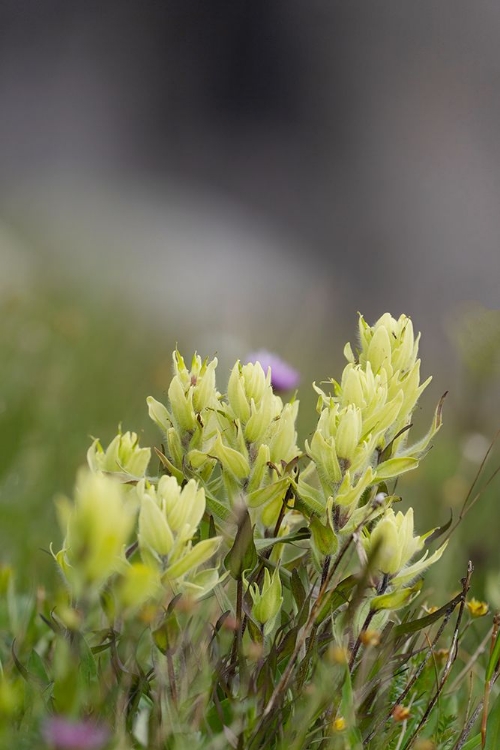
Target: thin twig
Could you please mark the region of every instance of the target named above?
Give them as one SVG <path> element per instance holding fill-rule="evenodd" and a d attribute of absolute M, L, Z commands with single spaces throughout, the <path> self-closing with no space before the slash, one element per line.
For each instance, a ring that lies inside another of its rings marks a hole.
<path fill-rule="evenodd" d="M 456 522 L 449 530 L 446 536 L 447 540 L 463 520 L 463 519 L 472 508 L 496 476 L 500 471 L 500 466 L 495 470 L 481 490 L 476 494 L 469 504 L 469 501 L 473 491 L 483 471 L 490 454 L 496 442 L 500 436 L 500 430 L 498 430 L 490 444 L 486 453 L 478 469 L 471 485 L 464 501 L 458 518 Z"/>
<path fill-rule="evenodd" d="M 228 670 L 228 676 L 229 680 L 236 669 L 236 665 L 240 660 L 241 647 L 243 632 L 242 601 L 243 603 L 243 581 L 241 577 L 237 579 L 236 604 L 236 610 L 235 614 L 236 620 L 236 625 L 231 656 L 230 666 Z"/>
<path fill-rule="evenodd" d="M 476 722 L 483 707 L 483 701 L 481 700 L 475 709 L 466 723 L 457 741 L 452 750 L 461 750 L 461 749 L 467 741 L 469 735 L 473 727 Z"/>
<path fill-rule="evenodd" d="M 174 705 L 177 705 L 178 697 L 174 666 L 172 657 L 172 653 L 171 649 L 167 649 L 166 653 L 167 667 L 169 681 L 169 685 L 171 697 Z"/>
<path fill-rule="evenodd" d="M 447 692 L 447 694 L 453 694 L 460 684 L 465 676 L 471 669 L 474 664 L 485 650 L 487 644 L 491 637 L 491 633 L 488 631 L 486 635 L 469 659 L 463 668 L 454 680 Z"/>
<path fill-rule="evenodd" d="M 458 651 L 458 641 L 459 629 L 465 605 L 465 599 L 470 587 L 470 582 L 473 570 L 473 566 L 470 560 L 467 569 L 467 574 L 462 581 L 462 600 L 460 604 L 448 658 L 442 674 L 441 679 L 435 693 L 430 700 L 422 717 L 419 723 L 404 747 L 404 750 L 408 750 L 412 746 L 420 731 L 427 721 L 443 689 L 457 655 Z"/>
<path fill-rule="evenodd" d="M 450 602 L 428 652 L 427 657 L 423 659 L 404 689 L 400 695 L 395 699 L 388 712 L 381 717 L 364 741 L 363 743 L 366 747 L 382 725 L 389 720 L 396 705 L 402 703 L 426 667 L 428 662 L 432 655 L 434 648 L 438 642 L 456 607 L 459 603 L 460 604 L 463 600 L 463 590 L 459 595 L 452 600 Z"/>

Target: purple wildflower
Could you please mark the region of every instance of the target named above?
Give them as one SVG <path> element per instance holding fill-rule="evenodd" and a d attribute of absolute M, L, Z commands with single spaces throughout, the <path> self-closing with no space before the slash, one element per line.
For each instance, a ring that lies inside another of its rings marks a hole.
<path fill-rule="evenodd" d="M 271 384 L 275 391 L 287 391 L 295 389 L 299 385 L 300 379 L 299 372 L 286 362 L 276 355 L 266 350 L 260 350 L 249 355 L 247 358 L 247 363 L 260 363 L 265 373 L 271 368 Z"/>
<path fill-rule="evenodd" d="M 51 748 L 55 750 L 100 750 L 104 747 L 108 740 L 110 735 L 109 731 L 106 727 L 97 724 L 90 720 L 79 720 L 75 721 L 61 716 L 54 716 L 47 719 L 44 724 L 42 731 L 42 735 Z"/>

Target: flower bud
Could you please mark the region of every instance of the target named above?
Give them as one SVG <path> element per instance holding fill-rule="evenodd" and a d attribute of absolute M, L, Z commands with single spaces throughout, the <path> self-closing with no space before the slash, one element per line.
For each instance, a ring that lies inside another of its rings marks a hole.
<path fill-rule="evenodd" d="M 403 548 L 404 541 L 400 538 L 393 510 L 389 509 L 386 514 L 379 522 L 370 536 L 370 550 L 376 550 L 376 565 L 379 570 L 386 574 L 395 574 L 399 572 L 402 566 Z"/>
<path fill-rule="evenodd" d="M 309 524 L 311 529 L 312 541 L 314 546 L 321 556 L 331 555 L 335 553 L 338 547 L 338 540 L 333 530 L 328 524 L 324 525 L 317 516 L 312 515 Z"/>
<path fill-rule="evenodd" d="M 94 440 L 87 453 L 87 459 L 90 469 L 95 472 L 100 471 L 112 473 L 127 473 L 134 477 L 142 477 L 145 473 L 151 457 L 151 452 L 149 448 L 139 448 L 138 437 L 134 431 L 115 436 L 105 452 L 98 439 Z"/>
<path fill-rule="evenodd" d="M 270 470 L 268 464 L 270 460 L 270 450 L 268 445 L 262 443 L 258 449 L 257 455 L 253 463 L 247 487 L 247 491 L 249 494 L 259 489 L 269 476 Z"/>
<path fill-rule="evenodd" d="M 216 408 L 218 401 L 218 397 L 216 389 L 216 383 L 215 372 L 218 362 L 216 357 L 207 364 L 207 360 L 201 362 L 201 357 L 194 357 L 192 370 L 198 373 L 191 376 L 193 392 L 192 402 L 195 412 L 200 413 L 203 409 L 212 408 Z"/>
<path fill-rule="evenodd" d="M 398 325 L 399 331 L 393 346 L 392 363 L 395 371 L 400 371 L 402 375 L 407 372 L 414 365 L 416 353 L 415 346 L 415 338 L 411 319 L 404 315 L 399 317 Z"/>
<path fill-rule="evenodd" d="M 344 370 L 341 384 L 342 398 L 342 403 L 347 404 L 351 404 L 360 408 L 366 405 L 364 396 L 363 381 L 366 377 L 360 367 L 349 364 Z"/>
<path fill-rule="evenodd" d="M 57 507 L 60 523 L 66 533 L 63 550 L 55 556 L 70 584 L 74 586 L 77 595 L 81 595 L 87 587 L 99 587 L 122 565 L 122 552 L 134 525 L 134 514 L 121 485 L 113 479 L 101 474 L 94 474 L 83 470 L 78 474 L 75 495 L 75 501 L 72 506 L 65 498 L 60 500 Z"/>
<path fill-rule="evenodd" d="M 339 414 L 339 422 L 335 438 L 336 451 L 339 458 L 342 458 L 350 461 L 353 457 L 361 437 L 362 427 L 362 417 L 360 408 L 349 405 Z"/>
<path fill-rule="evenodd" d="M 279 612 L 283 602 L 281 581 L 278 568 L 276 568 L 271 576 L 268 569 L 264 568 L 264 581 L 260 592 L 256 583 L 249 585 L 249 592 L 253 602 L 252 611 L 252 615 L 259 624 L 263 625 L 267 625 L 267 634 L 272 628 L 276 617 Z"/>
<path fill-rule="evenodd" d="M 245 385 L 243 376 L 241 363 L 237 362 L 232 369 L 228 384 L 228 388 L 227 393 L 230 406 L 235 416 L 244 424 L 247 422 L 250 416 L 250 404 L 245 391 Z"/>
<path fill-rule="evenodd" d="M 314 461 L 323 479 L 331 483 L 336 483 L 341 481 L 342 475 L 337 456 L 335 446 L 335 441 L 333 437 L 326 440 L 321 433 L 317 430 L 314 434 L 310 444 L 306 443 L 306 448 L 309 454 Z"/>
<path fill-rule="evenodd" d="M 155 422 L 162 432 L 166 434 L 173 424 L 173 419 L 164 405 L 151 396 L 150 395 L 147 399 L 148 410 L 150 418 Z"/>
<path fill-rule="evenodd" d="M 248 459 L 239 452 L 223 443 L 220 432 L 213 445 L 210 449 L 209 453 L 220 461 L 224 470 L 228 471 L 238 479 L 242 479 L 248 477 L 250 470 Z"/>
<path fill-rule="evenodd" d="M 295 401 L 284 405 L 280 418 L 274 422 L 275 426 L 275 432 L 270 442 L 270 458 L 272 462 L 278 465 L 283 461 L 288 462 L 298 454 L 298 449 L 296 445 L 297 436 L 296 427 L 296 421 L 298 413 L 299 402 Z"/>
<path fill-rule="evenodd" d="M 174 533 L 179 533 L 187 526 L 194 531 L 198 526 L 203 516 L 205 509 L 205 492 L 203 488 L 198 486 L 197 482 L 193 479 L 189 480 L 181 490 L 175 477 L 163 476 L 159 481 L 157 490 L 158 498 L 164 509 L 170 527 Z"/>
<path fill-rule="evenodd" d="M 249 363 L 242 366 L 241 371 L 245 386 L 245 390 L 248 400 L 253 399 L 258 406 L 267 388 L 272 390 L 271 383 L 271 374 L 269 369 L 265 374 L 260 362 Z"/>
<path fill-rule="evenodd" d="M 374 373 L 378 373 L 383 368 L 392 374 L 391 356 L 391 343 L 388 331 L 386 327 L 382 325 L 376 328 L 369 344 L 366 354 L 366 359 L 371 363 Z"/>
<path fill-rule="evenodd" d="M 192 403 L 192 393 L 190 389 L 185 390 L 179 376 L 174 376 L 170 384 L 168 391 L 169 400 L 173 416 L 178 426 L 182 431 L 191 432 L 194 430 L 196 423 L 196 417 Z"/>
<path fill-rule="evenodd" d="M 179 433 L 175 427 L 170 427 L 167 431 L 167 444 L 169 456 L 171 459 L 175 467 L 182 470 L 183 464 L 183 447 Z"/>
<path fill-rule="evenodd" d="M 139 530 L 138 534 L 139 544 L 141 548 L 148 547 L 160 556 L 165 556 L 169 554 L 173 547 L 174 543 L 174 537 L 164 513 L 153 498 L 148 494 L 144 494 L 141 501 L 141 507 L 139 517 Z"/>
<path fill-rule="evenodd" d="M 363 542 L 367 552 L 376 551 L 375 564 L 380 571 L 391 576 L 392 586 L 399 587 L 409 582 L 441 557 L 446 547 L 447 542 L 428 558 L 428 551 L 419 561 L 408 566 L 408 564 L 415 553 L 423 548 L 424 542 L 431 532 L 421 536 L 414 536 L 413 517 L 413 508 L 409 509 L 405 515 L 399 511 L 396 515 L 390 507 L 370 534 L 366 534 Z"/>
<path fill-rule="evenodd" d="M 251 415 L 247 423 L 244 428 L 244 434 L 248 443 L 257 443 L 263 440 L 269 430 L 272 421 L 276 416 L 275 402 L 276 398 L 269 388 L 263 397 L 258 408 L 252 398 L 251 401 Z"/>

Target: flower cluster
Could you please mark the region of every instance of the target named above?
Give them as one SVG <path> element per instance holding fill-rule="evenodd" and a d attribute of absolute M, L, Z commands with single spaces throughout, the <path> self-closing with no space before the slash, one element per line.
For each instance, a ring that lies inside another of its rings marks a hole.
<path fill-rule="evenodd" d="M 219 581 L 218 568 L 198 570 L 215 554 L 220 545 L 221 536 L 195 542 L 194 537 L 199 536 L 199 526 L 205 511 L 205 494 L 194 479 L 182 489 L 174 477 L 162 476 L 156 486 L 143 476 L 135 485 L 123 485 L 122 474 L 144 474 L 149 462 L 149 449 L 140 448 L 135 433 L 116 436 L 105 452 L 96 440 L 87 453 L 91 471 L 82 470 L 78 477 L 73 505 L 64 497 L 58 503 L 60 522 L 66 534 L 63 547 L 54 557 L 76 597 L 97 595 L 104 585 L 112 586 L 118 607 L 126 608 L 140 606 L 150 598 L 161 597 L 163 589 L 168 586 L 172 592 L 185 591 L 196 598 L 207 593 Z M 129 561 L 126 549 L 127 542 L 133 541 L 134 530 L 142 560 Z"/>
<path fill-rule="evenodd" d="M 371 532 L 366 529 L 363 530 L 363 545 L 368 556 L 373 555 L 376 569 L 386 576 L 393 588 L 399 588 L 409 583 L 440 558 L 446 547 L 446 542 L 434 553 L 429 558 L 427 550 L 417 563 L 409 564 L 415 554 L 423 549 L 426 539 L 432 534 L 434 529 L 421 536 L 414 536 L 414 520 L 413 511 L 411 507 L 405 515 L 401 512 L 395 513 L 390 507 Z"/>
<path fill-rule="evenodd" d="M 348 361 L 340 382 L 331 381 L 333 393 L 327 394 L 317 386 L 319 419 L 317 427 L 310 441 L 306 441 L 306 450 L 312 461 L 302 474 L 298 486 L 298 494 L 310 511 L 321 515 L 326 514 L 335 531 L 352 531 L 360 522 L 366 512 L 366 493 L 371 487 L 374 498 L 379 484 L 395 478 L 405 472 L 416 468 L 430 441 L 440 426 L 440 408 L 427 435 L 416 445 L 407 448 L 406 443 L 412 413 L 419 397 L 430 381 L 420 382 L 420 361 L 417 357 L 419 337 L 414 336 L 411 320 L 403 315 L 397 321 L 386 313 L 370 328 L 360 315 L 359 326 L 360 348 L 355 356 L 349 343 L 344 350 Z"/>
<path fill-rule="evenodd" d="M 393 513 L 387 482 L 416 467 L 441 423 L 439 406 L 427 435 L 415 445 L 406 446 L 411 416 L 419 397 L 431 379 L 420 384 L 419 336 L 415 337 L 410 319 L 403 315 L 397 320 L 385 313 L 372 327 L 359 318 L 359 348 L 355 354 L 349 343 L 344 350 L 348 361 L 339 382 L 331 380 L 331 394 L 314 385 L 318 398 L 318 424 L 302 453 L 297 446 L 296 422 L 299 404 L 295 398 L 285 404 L 273 388 L 272 364 L 265 370 L 258 358 L 245 364 L 237 362 L 231 371 L 225 395 L 216 390 L 216 359 L 209 361 L 194 355 L 189 369 L 179 351 L 173 353 L 174 374 L 168 389 L 167 405 L 148 397 L 149 414 L 164 433 L 164 451 L 156 451 L 160 461 L 160 477 L 147 476 L 151 450 L 140 447 L 136 433 L 120 433 L 105 450 L 96 439 L 87 454 L 90 471 L 79 475 L 74 505 L 60 500 L 59 513 L 66 535 L 63 548 L 55 557 L 76 596 L 106 586 L 114 591 L 120 607 L 133 607 L 165 592 L 185 592 L 198 597 L 206 594 L 225 577 L 220 548 L 230 543 L 243 506 L 251 538 L 235 557 L 252 560 L 251 545 L 275 545 L 268 555 L 272 562 L 286 564 L 311 550 L 315 565 L 336 552 L 340 539 L 357 538 L 361 562 L 372 561 L 384 584 L 375 581 L 377 607 L 393 606 L 395 600 L 380 599 L 399 591 L 397 602 L 404 602 L 408 584 L 441 556 L 444 546 L 429 557 L 427 552 L 416 563 L 411 560 L 422 549 L 428 535 L 413 536 L 413 513 Z M 270 632 L 282 602 L 279 566 L 271 577 L 266 566 L 262 589 L 254 582 L 247 584 L 254 620 Z M 309 541 L 287 556 L 283 551 L 297 521 L 305 527 Z M 243 542 L 241 529 L 235 545 Z"/>
<path fill-rule="evenodd" d="M 197 535 L 200 523 L 205 511 L 205 496 L 203 488 L 199 487 L 195 480 L 191 480 L 181 489 L 174 477 L 162 476 L 159 481 L 157 487 L 142 479 L 137 488 L 140 499 L 140 506 L 138 530 L 138 543 L 144 561 L 160 570 L 163 582 L 183 583 L 182 589 L 195 594 L 204 594 L 218 582 L 218 569 L 206 569 L 196 574 L 197 569 L 214 555 L 220 545 L 221 537 L 216 536 L 193 544 L 193 538 Z"/>
<path fill-rule="evenodd" d="M 148 402 L 150 415 L 162 430 L 166 439 L 165 466 L 181 481 L 188 477 L 195 477 L 206 485 L 207 491 L 215 485 L 214 474 L 219 467 L 225 491 L 226 504 L 231 509 L 244 495 L 247 507 L 260 509 L 256 515 L 263 526 L 271 526 L 275 523 L 291 481 L 288 465 L 299 455 L 295 425 L 299 405 L 297 400 L 287 404 L 273 391 L 270 366 L 266 373 L 259 362 L 244 364 L 236 363 L 230 375 L 225 398 L 217 391 L 215 381 L 216 358 L 210 362 L 195 355 L 189 371 L 179 353 L 174 352 L 174 377 L 168 391 L 168 408 L 150 396 Z M 212 501 L 211 509 L 217 514 L 222 514 Z"/>

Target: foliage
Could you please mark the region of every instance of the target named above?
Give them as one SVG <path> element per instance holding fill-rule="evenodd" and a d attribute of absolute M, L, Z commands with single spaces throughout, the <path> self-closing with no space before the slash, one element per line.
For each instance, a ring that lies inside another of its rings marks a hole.
<path fill-rule="evenodd" d="M 429 547 L 450 533 L 450 525 L 416 535 L 413 510 L 397 511 L 396 478 L 417 468 L 441 426 L 442 398 L 427 433 L 414 443 L 409 440 L 413 410 L 429 381 L 420 382 L 419 340 L 408 317 L 383 315 L 372 327 L 359 318 L 359 349 L 346 345 L 347 364 L 340 379 L 316 386 L 318 420 L 313 434 L 299 448 L 295 426 L 300 403 L 294 395 L 286 404 L 273 386 L 272 365 L 265 372 L 259 360 L 234 365 L 224 394 L 216 386 L 217 361 L 194 356 L 189 367 L 176 349 L 167 403 L 148 397 L 149 414 L 161 431 L 163 443 L 153 451 L 142 446 L 136 433 L 120 431 L 106 448 L 95 438 L 87 453 L 87 467 L 78 473 L 73 501 L 60 497 L 56 508 L 64 538 L 60 549 L 50 546 L 62 584 L 49 592 L 40 587 L 32 598 L 16 591 L 12 570 L 5 565 L 0 576 L 0 735 L 2 746 L 70 748 L 279 748 L 387 748 L 395 750 L 496 746 L 499 707 L 496 690 L 500 644 L 497 617 L 470 656 L 467 652 L 486 619 L 487 606 L 468 597 L 473 565 L 467 567 L 458 592 L 438 608 L 416 607 L 424 572 L 444 555 L 447 540 L 431 552 Z"/>

